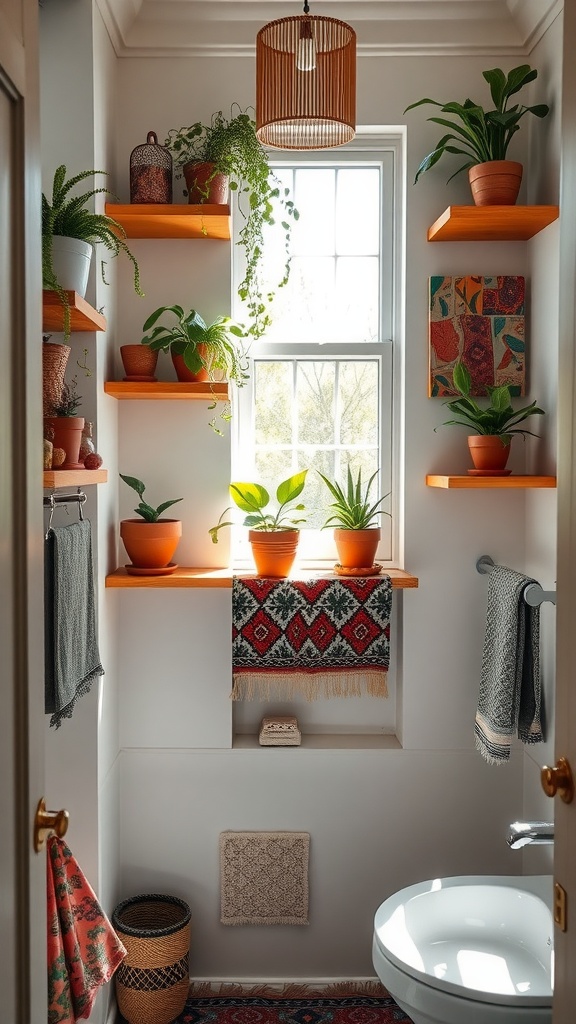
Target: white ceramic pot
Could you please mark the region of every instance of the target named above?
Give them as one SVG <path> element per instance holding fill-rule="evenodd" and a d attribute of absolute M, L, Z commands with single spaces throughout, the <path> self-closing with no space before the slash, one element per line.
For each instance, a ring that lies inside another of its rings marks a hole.
<path fill-rule="evenodd" d="M 64 291 L 76 291 L 83 299 L 87 290 L 88 278 L 93 250 L 92 244 L 70 237 L 54 235 L 52 242 L 52 263 L 56 278 Z"/>

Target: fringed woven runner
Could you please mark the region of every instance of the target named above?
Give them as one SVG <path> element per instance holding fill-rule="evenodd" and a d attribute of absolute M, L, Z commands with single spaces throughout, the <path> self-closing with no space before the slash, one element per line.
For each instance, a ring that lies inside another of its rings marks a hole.
<path fill-rule="evenodd" d="M 360 981 L 327 985 L 290 983 L 283 986 L 259 985 L 192 983 L 184 1011 L 173 1024 L 236 1024 L 240 1021 L 254 1021 L 260 1024 L 285 1024 L 289 1022 L 305 1024 L 397 1024 L 411 1024 L 410 1019 L 397 1005 L 383 986 L 376 982 L 364 982 Z"/>
<path fill-rule="evenodd" d="M 304 832 L 239 832 L 227 831 L 220 834 L 221 923 L 228 925 L 308 925 L 308 886 L 309 834 Z"/>
<path fill-rule="evenodd" d="M 363 578 L 313 579 L 304 581 L 257 578 L 233 578 L 232 643 L 233 683 L 232 698 L 238 700 L 269 699 L 275 689 L 283 697 L 303 696 L 309 701 L 322 697 L 355 697 L 365 692 L 378 697 L 387 697 L 387 672 L 389 664 L 392 585 L 389 576 Z"/>

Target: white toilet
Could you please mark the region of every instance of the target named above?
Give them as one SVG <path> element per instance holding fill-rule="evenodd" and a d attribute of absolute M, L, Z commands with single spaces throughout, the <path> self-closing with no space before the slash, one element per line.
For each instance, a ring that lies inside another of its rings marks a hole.
<path fill-rule="evenodd" d="M 376 911 L 373 944 L 373 962 L 377 975 L 398 1004 L 416 1024 L 551 1024 L 553 963 L 552 876 L 457 876 L 417 883 L 393 894 Z"/>

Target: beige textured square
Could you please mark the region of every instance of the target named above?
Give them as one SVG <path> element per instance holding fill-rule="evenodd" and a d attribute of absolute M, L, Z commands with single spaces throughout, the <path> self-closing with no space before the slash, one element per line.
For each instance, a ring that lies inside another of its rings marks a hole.
<path fill-rule="evenodd" d="M 228 925 L 308 925 L 308 892 L 309 832 L 238 832 L 228 831 L 220 834 L 220 873 L 221 923 Z"/>

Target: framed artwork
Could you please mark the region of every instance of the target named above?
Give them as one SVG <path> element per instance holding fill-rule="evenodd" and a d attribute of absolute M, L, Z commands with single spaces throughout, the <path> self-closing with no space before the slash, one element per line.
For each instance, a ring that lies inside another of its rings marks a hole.
<path fill-rule="evenodd" d="M 526 383 L 525 317 L 525 278 L 517 276 L 431 276 L 429 293 L 429 397 L 458 395 L 453 383 L 453 369 L 456 362 L 462 361 L 469 370 L 472 381 L 472 396 L 486 395 L 486 386 L 509 386 L 512 396 L 524 396 Z"/>

